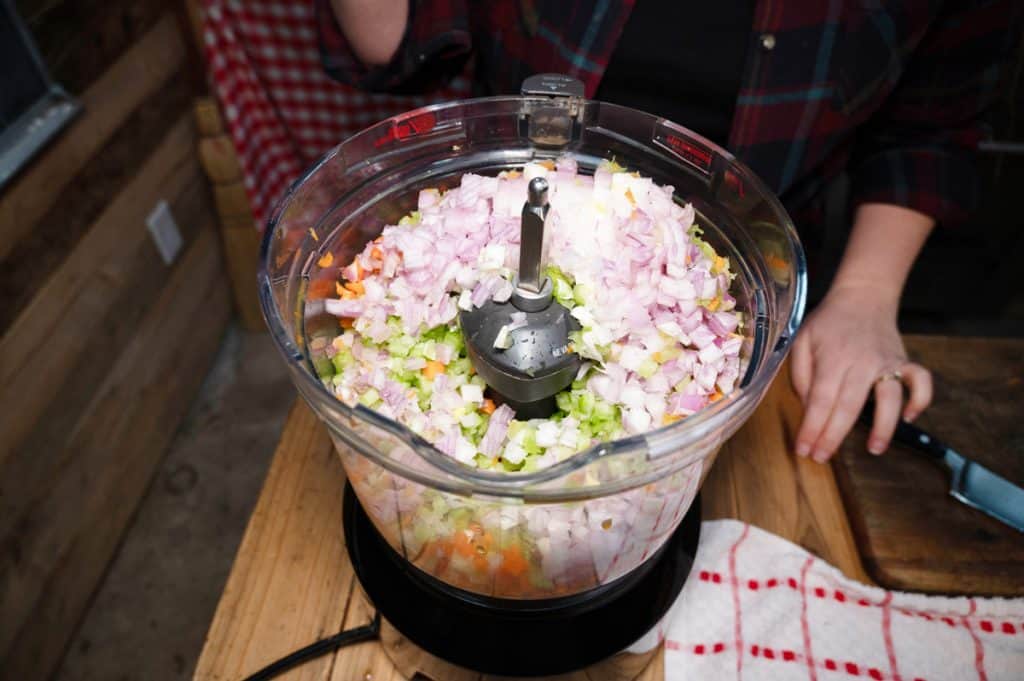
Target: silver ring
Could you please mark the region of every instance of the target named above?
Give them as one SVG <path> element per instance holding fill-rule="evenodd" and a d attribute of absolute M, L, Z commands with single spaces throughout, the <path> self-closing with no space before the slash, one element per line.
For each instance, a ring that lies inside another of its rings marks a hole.
<path fill-rule="evenodd" d="M 894 380 L 902 383 L 903 375 L 898 369 L 887 371 L 876 378 L 874 382 L 875 385 L 888 380 Z"/>

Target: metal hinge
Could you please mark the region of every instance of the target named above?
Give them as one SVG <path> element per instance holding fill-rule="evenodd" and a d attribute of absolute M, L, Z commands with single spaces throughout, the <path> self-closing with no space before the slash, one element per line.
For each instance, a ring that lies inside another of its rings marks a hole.
<path fill-rule="evenodd" d="M 526 137 L 534 144 L 541 147 L 560 148 L 579 138 L 584 107 L 584 84 L 577 79 L 561 74 L 549 74 L 533 75 L 524 81 L 521 87 L 521 94 L 525 98 L 521 112 L 519 125 L 520 135 Z"/>

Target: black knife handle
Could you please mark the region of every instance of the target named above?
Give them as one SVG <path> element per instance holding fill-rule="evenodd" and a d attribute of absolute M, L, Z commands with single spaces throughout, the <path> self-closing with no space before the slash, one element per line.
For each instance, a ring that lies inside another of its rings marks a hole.
<path fill-rule="evenodd" d="M 898 423 L 894 435 L 894 441 L 901 444 L 912 447 L 940 461 L 944 460 L 948 447 L 943 443 L 924 430 L 912 424 L 901 419 Z"/>

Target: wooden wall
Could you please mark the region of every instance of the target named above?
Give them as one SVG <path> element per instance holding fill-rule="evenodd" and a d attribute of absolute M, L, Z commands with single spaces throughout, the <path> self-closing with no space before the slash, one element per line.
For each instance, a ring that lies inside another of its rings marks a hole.
<path fill-rule="evenodd" d="M 208 370 L 230 316 L 230 295 L 223 267 L 211 193 L 197 157 L 198 138 L 191 107 L 202 81 L 183 8 L 160 0 L 18 0 L 18 5 L 56 79 L 82 100 L 85 112 L 0 194 L 0 679 L 48 679 L 84 612 L 166 448 Z M 184 248 L 170 267 L 163 262 L 145 226 L 145 218 L 160 200 L 167 200 L 184 238 Z"/>

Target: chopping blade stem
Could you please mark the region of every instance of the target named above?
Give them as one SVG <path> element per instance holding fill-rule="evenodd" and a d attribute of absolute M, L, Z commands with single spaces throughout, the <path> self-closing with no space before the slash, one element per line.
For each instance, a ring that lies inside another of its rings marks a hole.
<path fill-rule="evenodd" d="M 543 287 L 542 261 L 544 238 L 544 223 L 549 209 L 548 196 L 548 184 L 545 178 L 537 177 L 530 181 L 528 189 L 528 199 L 522 211 L 518 287 L 535 294 L 540 292 Z"/>

